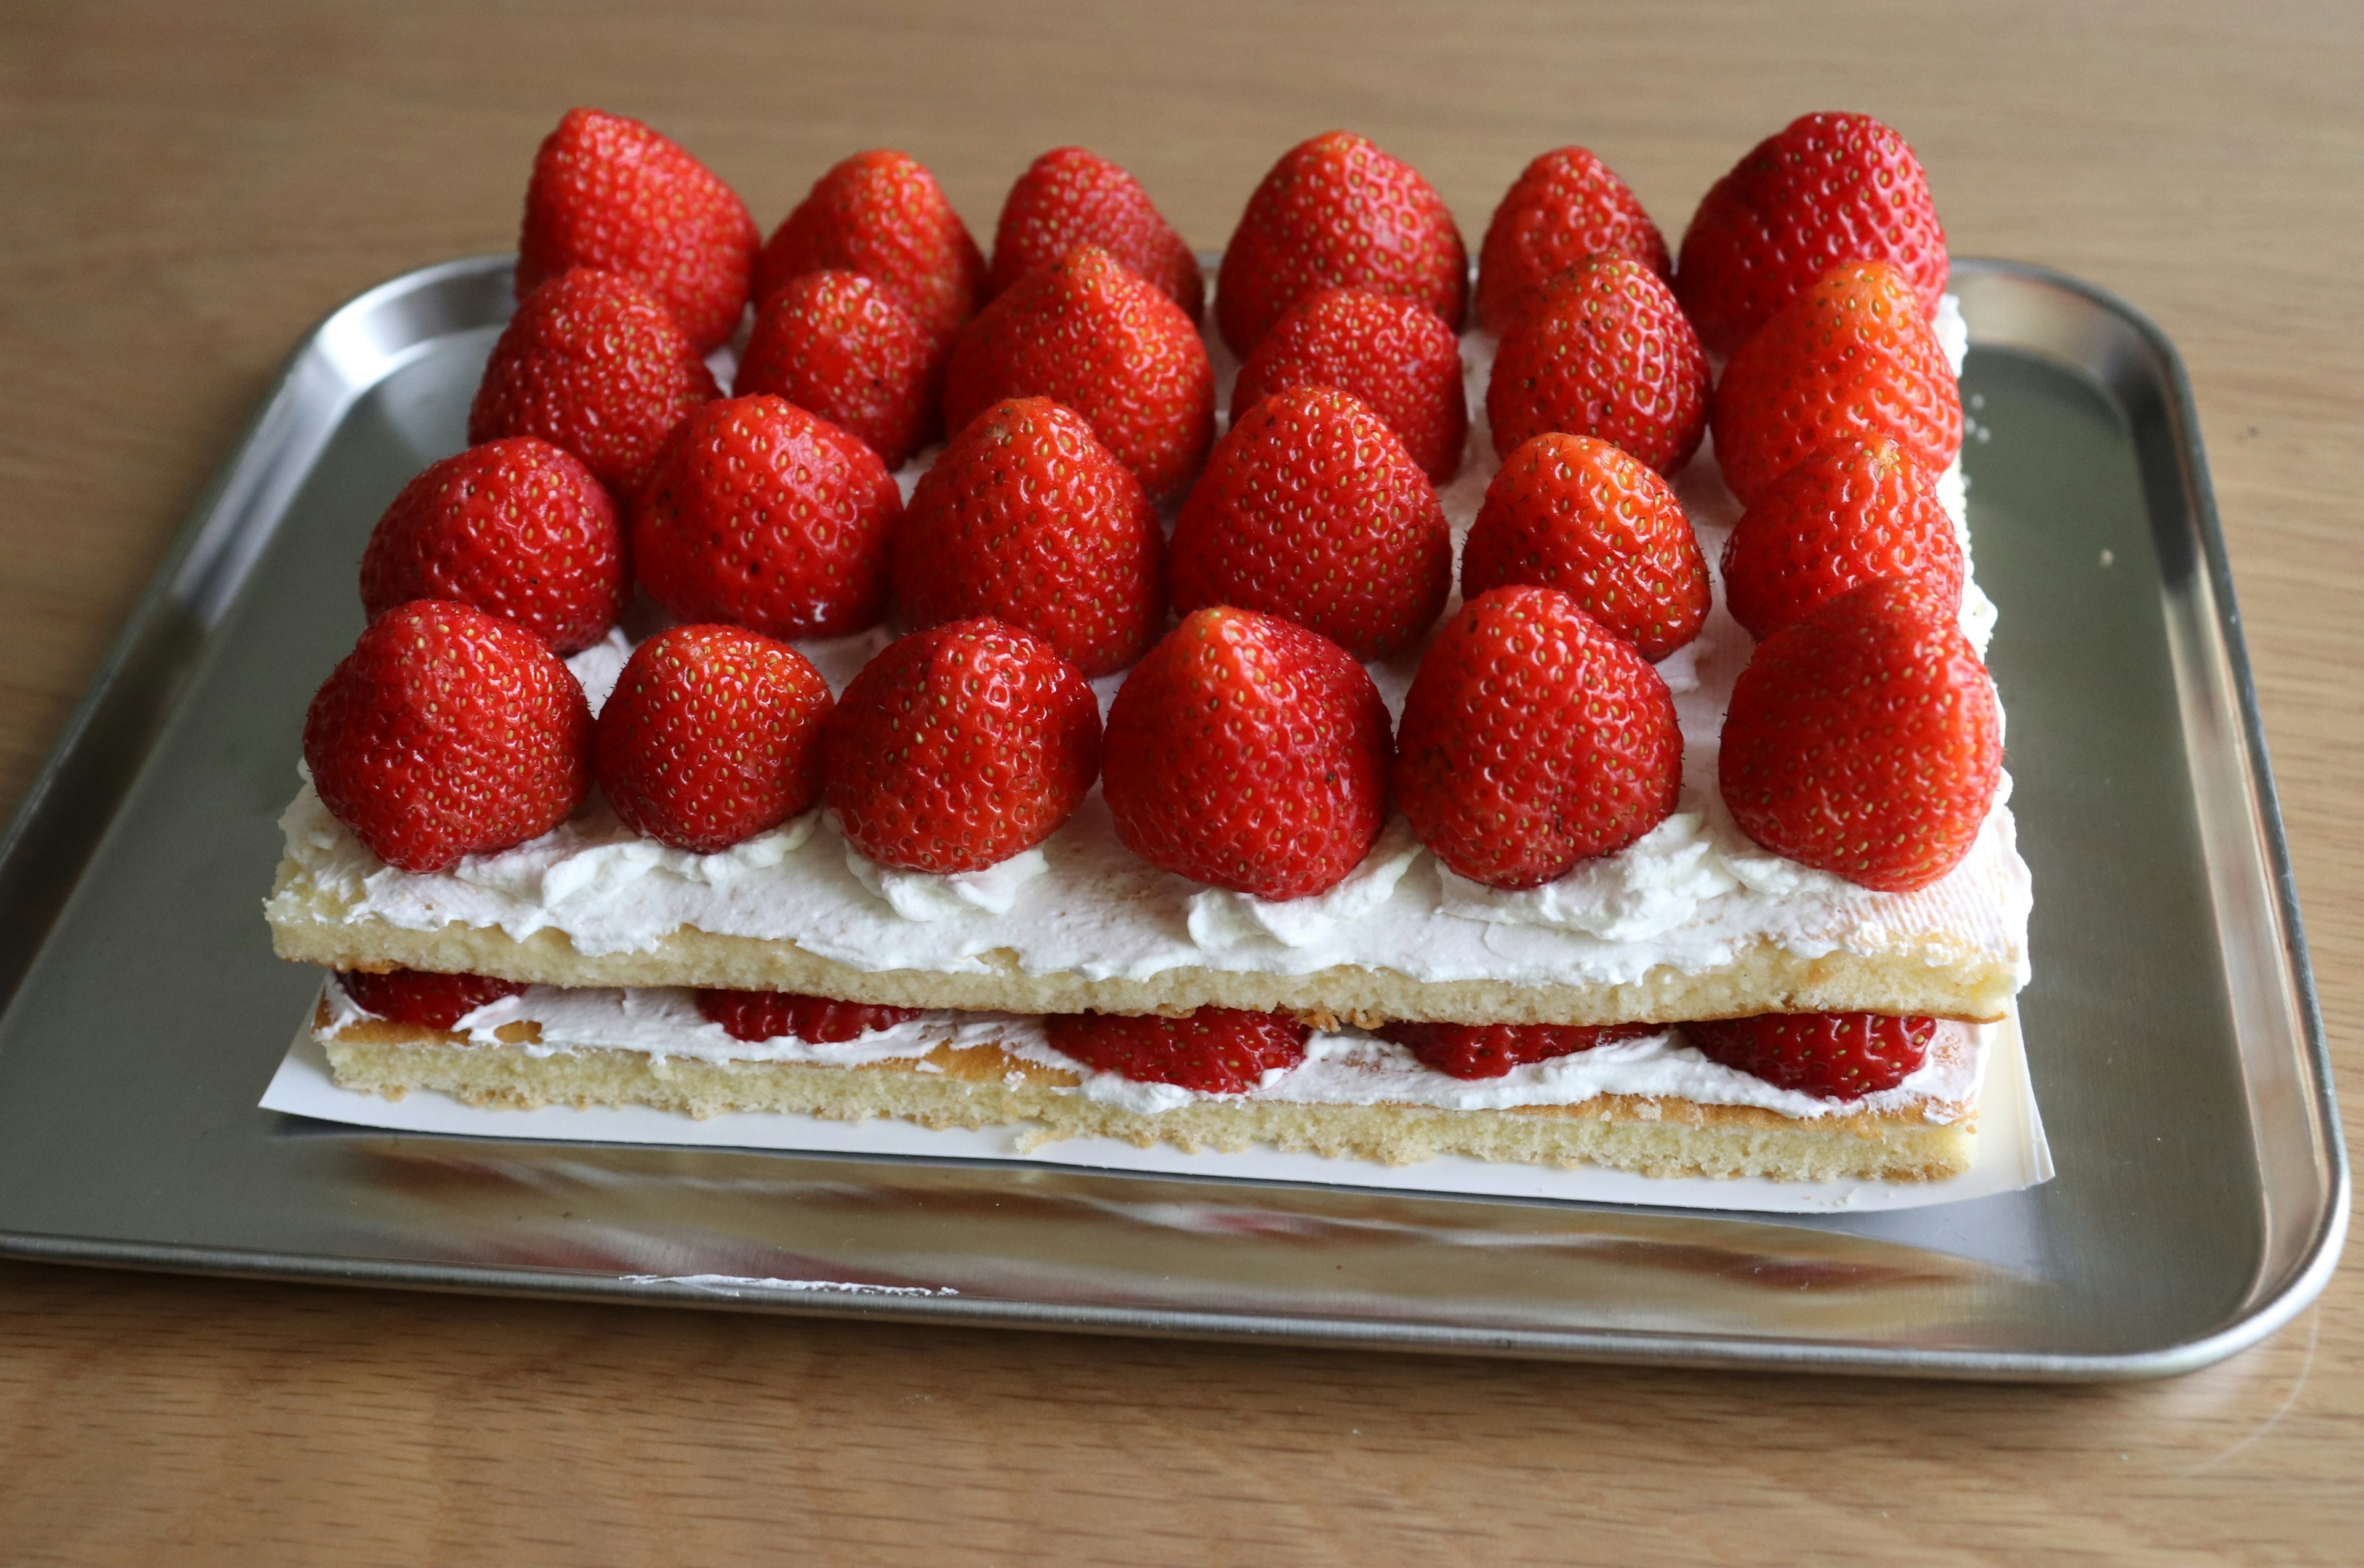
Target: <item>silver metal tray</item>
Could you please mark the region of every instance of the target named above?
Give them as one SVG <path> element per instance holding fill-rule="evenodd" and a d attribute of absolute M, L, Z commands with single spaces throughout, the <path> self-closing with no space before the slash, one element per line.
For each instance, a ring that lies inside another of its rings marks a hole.
<path fill-rule="evenodd" d="M 2038 883 L 2025 1035 L 2060 1174 L 2044 1187 L 1978 1202 L 1865 1218 L 1773 1218 L 1101 1173 L 1043 1167 L 407 1136 L 299 1122 L 255 1108 L 316 978 L 273 959 L 261 914 L 308 695 L 362 628 L 353 569 L 369 527 L 402 482 L 461 444 L 468 396 L 509 302 L 507 257 L 422 269 L 354 299 L 307 339 L 158 575 L 0 846 L 0 1251 L 24 1258 L 385 1284 L 957 1322 L 1512 1354 L 2016 1378 L 2141 1377 L 2204 1365 L 2272 1331 L 2322 1287 L 2347 1223 L 2348 1178 L 2284 845 L 2190 395 L 2172 346 L 2124 304 L 2070 280 L 2010 262 L 1956 263 L 1972 343 L 1965 382 L 1978 573 L 2005 616 L 1995 651 L 2024 845 Z"/>

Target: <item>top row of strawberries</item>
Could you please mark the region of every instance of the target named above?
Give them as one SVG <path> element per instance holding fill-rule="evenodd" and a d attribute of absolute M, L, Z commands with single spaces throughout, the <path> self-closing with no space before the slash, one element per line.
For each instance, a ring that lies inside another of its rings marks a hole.
<path fill-rule="evenodd" d="M 984 263 L 925 171 L 897 153 L 837 165 L 758 253 L 744 206 L 686 153 L 634 122 L 576 110 L 542 147 L 529 196 L 517 315 L 492 355 L 471 417 L 472 449 L 421 473 L 381 519 L 362 564 L 372 629 L 315 700 L 305 747 L 325 802 L 391 862 L 419 870 L 531 837 L 570 812 L 591 772 L 634 828 L 691 849 L 723 847 L 827 795 L 851 838 L 883 863 L 948 873 L 992 863 L 1047 835 L 1100 772 L 1100 726 L 1081 678 L 1132 664 L 1165 628 L 1167 580 L 1184 624 L 1129 678 L 1108 723 L 1105 782 L 1121 837 L 1153 864 L 1273 898 L 1331 886 L 1370 846 L 1391 795 L 1447 864 L 1497 886 L 1530 885 L 1638 838 L 1674 807 L 1681 743 L 1655 661 L 1694 636 L 1708 605 L 1699 545 L 1664 477 L 1689 459 L 1710 417 L 1706 348 L 1739 344 L 1713 396 L 1718 459 L 1748 509 L 1725 554 L 1734 614 L 1767 642 L 1735 695 L 1723 746 L 1724 796 L 1759 842 L 1877 887 L 1924 885 L 1966 853 L 1994 789 L 1992 691 L 1956 628 L 1962 562 L 1929 478 L 1959 443 L 1959 403 L 1927 317 L 1946 274 L 1942 236 L 1909 149 L 1864 116 L 1808 116 L 1756 150 L 1702 203 L 1671 291 L 1665 244 L 1621 182 L 1579 149 L 1537 159 L 1496 214 L 1480 263 L 1478 314 L 1506 324 L 1488 411 L 1504 457 L 1462 561 L 1466 611 L 1427 654 L 1396 735 L 1357 665 L 1424 636 L 1448 596 L 1452 549 L 1430 475 L 1452 471 L 1465 428 L 1455 342 L 1466 265 L 1449 216 L 1418 173 L 1344 132 L 1292 149 L 1258 189 L 1227 252 L 1216 307 L 1226 338 L 1245 349 L 1231 432 L 1211 457 L 1212 371 L 1191 319 L 1199 283 L 1187 250 L 1123 172 L 1073 149 L 1037 161 L 1004 209 L 992 302 L 974 316 Z M 592 737 L 570 677 L 521 662 L 484 610 L 570 651 L 611 625 L 629 588 L 618 509 L 630 510 L 632 574 L 682 626 L 640 649 Z M 1866 661 L 1935 726 L 1888 721 L 1893 776 L 1833 780 L 1807 730 L 1860 736 L 1866 717 L 1831 675 Z M 857 631 L 883 615 L 889 575 L 909 637 L 832 703 L 808 664 L 770 639 Z M 759 309 L 732 400 L 720 401 L 699 350 L 733 331 L 752 281 Z M 942 417 L 957 435 L 905 508 L 886 465 Z M 1149 505 L 1199 468 L 1169 550 Z"/>

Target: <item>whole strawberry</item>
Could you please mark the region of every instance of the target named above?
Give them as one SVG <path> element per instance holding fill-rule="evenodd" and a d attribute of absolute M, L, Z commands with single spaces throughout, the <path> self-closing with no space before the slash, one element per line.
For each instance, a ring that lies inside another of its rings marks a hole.
<path fill-rule="evenodd" d="M 599 785 L 620 819 L 634 831 L 697 854 L 717 853 L 808 810 L 820 795 L 821 728 L 834 705 L 824 679 L 807 658 L 784 643 L 731 625 L 690 625 L 663 630 L 635 649 L 596 721 L 595 770 Z"/>
<path fill-rule="evenodd" d="M 712 373 L 666 306 L 639 284 L 616 273 L 577 268 L 545 282 L 522 302 L 493 350 L 470 409 L 467 435 L 472 446 L 513 436 L 535 436 L 574 455 L 618 496 L 628 500 L 639 492 L 661 443 L 693 408 L 719 395 Z"/>
<path fill-rule="evenodd" d="M 541 439 L 520 437 L 488 442 L 431 464 L 406 485 L 375 525 L 362 556 L 359 579 L 364 611 L 373 617 L 398 604 L 422 598 L 452 599 L 519 624 L 564 656 L 597 641 L 621 613 L 630 591 L 622 528 L 608 494 L 576 459 Z"/>
<path fill-rule="evenodd" d="M 435 1030 L 452 1030 L 461 1018 L 490 1003 L 524 993 L 526 984 L 474 974 L 435 973 L 399 968 L 380 974 L 352 970 L 338 975 L 339 985 L 356 1006 L 378 1018 Z"/>
<path fill-rule="evenodd" d="M 1611 854 L 1643 836 L 1674 811 L 1681 781 L 1682 739 L 1666 684 L 1631 643 L 1600 627 L 1556 589 L 1520 586 L 1495 589 L 1461 606 L 1424 655 L 1401 713 L 1393 780 L 1397 802 L 1419 836 L 1446 866 L 1470 880 L 1508 890 L 1556 881 L 1583 859 Z"/>
<path fill-rule="evenodd" d="M 1320 291 L 1305 297 L 1274 326 L 1240 369 L 1232 397 L 1232 420 L 1235 427 L 1249 409 L 1273 393 L 1301 387 L 1335 387 L 1362 400 L 1395 432 L 1413 460 L 1432 480 L 1442 484 L 1458 471 L 1466 437 L 1467 411 L 1457 339 L 1441 318 L 1421 305 L 1395 296 L 1356 289 Z"/>
<path fill-rule="evenodd" d="M 1035 634 L 1089 678 L 1110 673 L 1136 661 L 1162 628 L 1165 612 L 1165 544 L 1159 520 L 1136 478 L 1095 437 L 1082 417 L 1047 399 L 1027 398 L 996 404 L 969 423 L 919 480 L 893 543 L 895 600 L 904 623 L 916 628 L 984 615 Z"/>
<path fill-rule="evenodd" d="M 1097 701 L 1087 681 L 1047 643 L 1023 631 L 981 617 L 919 631 L 887 645 L 848 684 L 826 728 L 826 796 L 850 842 L 881 865 L 936 873 L 982 870 L 1039 844 L 1070 816 L 1087 794 L 1098 768 L 1101 735 Z"/>
<path fill-rule="evenodd" d="M 1666 475 L 1680 470 L 1697 450 L 1707 424 L 1710 384 L 1706 361 L 1696 336 L 1666 284 L 1645 265 L 1622 254 L 1596 254 L 1551 281 L 1537 302 L 1505 331 L 1487 386 L 1487 409 L 1497 455 L 1505 457 L 1536 434 L 1553 431 L 1592 436 L 1612 442 Z"/>
<path fill-rule="evenodd" d="M 640 582 L 660 606 L 683 620 L 731 622 L 779 639 L 840 636 L 874 626 L 886 612 L 888 540 L 901 511 L 900 490 L 871 449 L 836 427 L 775 396 L 755 395 L 710 404 L 693 414 L 667 442 L 630 520 L 631 558 Z"/>
<path fill-rule="evenodd" d="M 983 296 L 987 268 L 980 250 L 928 169 L 900 151 L 875 150 L 853 155 L 829 169 L 766 241 L 754 264 L 754 297 L 759 305 L 797 275 L 821 270 L 853 271 L 886 287 L 938 344 L 947 343 L 975 314 Z"/>
<path fill-rule="evenodd" d="M 838 1043 L 855 1040 L 870 1032 L 890 1029 L 922 1016 L 920 1009 L 853 1004 L 799 994 L 701 989 L 696 999 L 700 1013 L 708 1021 L 720 1025 L 732 1039 L 752 1043 L 786 1036 L 812 1043 Z"/>
<path fill-rule="evenodd" d="M 1401 1021 L 1388 1024 L 1379 1031 L 1383 1039 L 1406 1047 L 1424 1066 L 1457 1078 L 1475 1079 L 1504 1076 L 1514 1067 L 1581 1052 L 1602 1045 L 1664 1033 L 1665 1026 L 1652 1024 L 1598 1026 L 1500 1024 L 1482 1026 Z"/>
<path fill-rule="evenodd" d="M 1284 616 L 1342 645 L 1356 659 L 1375 659 L 1412 643 L 1433 623 L 1450 590 L 1450 528 L 1430 482 L 1378 416 L 1354 395 L 1331 388 L 1300 388 L 1270 395 L 1248 412 L 1215 449 L 1205 473 L 1183 504 L 1171 543 L 1175 606 L 1182 613 L 1218 604 Z"/>
<path fill-rule="evenodd" d="M 1132 470 L 1152 498 L 1162 498 L 1184 485 L 1213 440 L 1213 375 L 1206 347 L 1187 315 L 1167 297 L 1106 251 L 1086 245 L 1025 275 L 982 311 L 955 345 L 947 371 L 943 398 L 946 428 L 955 435 L 987 406 L 1012 397 L 1046 397 L 1083 416 L 1102 443 Z"/>
<path fill-rule="evenodd" d="M 1079 245 L 1103 249 L 1172 299 L 1194 323 L 1202 318 L 1205 289 L 1197 257 L 1128 171 L 1079 147 L 1062 147 L 1039 156 L 1013 184 L 1000 211 L 988 280 L 988 293 L 998 295 L 1033 268 L 1053 263 Z"/>
<path fill-rule="evenodd" d="M 1959 609 L 1966 565 L 1954 524 L 1937 498 L 1934 480 L 1893 439 L 1843 437 L 1819 449 L 1774 484 L 1745 512 L 1728 539 L 1721 560 L 1728 606 L 1735 620 L 1760 640 L 1794 623 L 1844 593 L 1874 578 L 1912 576 L 1925 580 L 1941 603 Z"/>
<path fill-rule="evenodd" d="M 570 110 L 538 150 L 527 193 L 514 287 L 521 300 L 546 280 L 578 265 L 619 273 L 637 280 L 671 310 L 701 354 L 730 339 L 748 300 L 751 272 L 759 237 L 754 221 L 731 188 L 680 146 L 635 119 L 580 107 Z"/>
<path fill-rule="evenodd" d="M 326 808 L 386 863 L 411 873 L 442 872 L 464 855 L 504 851 L 550 830 L 570 816 L 588 787 L 591 721 L 581 686 L 541 639 L 512 623 L 453 602 L 421 600 L 398 606 L 375 618 L 316 694 L 307 711 L 302 751 Z"/>
<path fill-rule="evenodd" d="M 1840 262 L 1868 259 L 1892 262 L 1903 272 L 1924 315 L 1935 314 L 1949 272 L 1946 239 L 1919 162 L 1901 136 L 1869 115 L 1823 113 L 1803 116 L 1752 150 L 1702 198 L 1683 238 L 1674 287 L 1710 352 L 1728 356 L 1798 295 Z"/>
<path fill-rule="evenodd" d="M 1299 144 L 1282 156 L 1254 192 L 1224 252 L 1217 286 L 1216 313 L 1224 341 L 1243 359 L 1284 313 L 1307 295 L 1326 287 L 1360 287 L 1410 298 L 1431 308 L 1454 330 L 1461 325 L 1466 293 L 1466 251 L 1447 207 L 1422 175 L 1362 137 L 1333 130 Z"/>
<path fill-rule="evenodd" d="M 882 285 L 855 272 L 823 271 L 801 274 L 772 294 L 760 309 L 733 384 L 735 396 L 773 394 L 830 422 L 869 446 L 889 470 L 898 469 L 930 437 L 937 420 L 942 356 L 935 343 Z"/>
<path fill-rule="evenodd" d="M 1466 599 L 1511 584 L 1558 589 L 1601 626 L 1632 642 L 1654 663 L 1694 639 L 1712 606 L 1708 573 L 1696 534 L 1674 490 L 1656 472 L 1615 446 L 1594 438 L 1554 433 L 1536 436 L 1513 451 L 1493 479 L 1466 541 L 1461 564 L 1461 591 Z"/>
<path fill-rule="evenodd" d="M 1987 816 L 2001 777 L 2001 720 L 1991 682 L 1945 600 L 1921 579 L 1890 577 L 1858 586 L 1759 644 L 1734 685 L 1722 739 L 1718 777 L 1725 802 L 1741 830 L 1773 852 L 1880 892 L 1912 892 L 1939 881 L 1968 853 Z"/>
<path fill-rule="evenodd" d="M 1387 710 L 1369 674 L 1344 650 L 1289 621 L 1226 606 L 1191 613 L 1130 673 L 1111 706 L 1105 748 L 1103 791 L 1121 842 L 1150 864 L 1201 883 L 1277 901 L 1319 894 L 1340 883 L 1366 857 L 1385 822 L 1390 740 Z"/>
<path fill-rule="evenodd" d="M 1924 1017 L 1892 1017 L 1863 1013 L 1779 1014 L 1682 1025 L 1683 1032 L 1696 1049 L 1711 1060 L 1788 1089 L 1831 1100 L 1849 1100 L 1894 1087 L 1921 1067 L 1936 1033 L 1936 1020 Z"/>
<path fill-rule="evenodd" d="M 1744 504 L 1750 504 L 1816 448 L 1839 438 L 1890 438 L 1932 473 L 1944 471 L 1960 447 L 1962 417 L 1956 377 L 1905 274 L 1885 261 L 1843 263 L 1787 304 L 1734 353 L 1716 388 L 1712 421 L 1715 452 L 1727 484 Z"/>
<path fill-rule="evenodd" d="M 1497 206 L 1483 240 L 1473 305 L 1478 327 L 1500 335 L 1540 298 L 1544 286 L 1555 277 L 1595 252 L 1625 253 L 1666 280 L 1674 272 L 1666 240 L 1630 188 L 1592 152 L 1573 145 L 1545 152 L 1530 162 Z"/>
<path fill-rule="evenodd" d="M 1137 1082 L 1166 1083 L 1210 1095 L 1237 1095 L 1258 1087 L 1266 1073 L 1301 1063 L 1309 1029 L 1287 1015 L 1204 1006 L 1187 1018 L 1086 1014 L 1052 1014 L 1043 1020 L 1051 1047 L 1094 1071 L 1112 1073 Z"/>

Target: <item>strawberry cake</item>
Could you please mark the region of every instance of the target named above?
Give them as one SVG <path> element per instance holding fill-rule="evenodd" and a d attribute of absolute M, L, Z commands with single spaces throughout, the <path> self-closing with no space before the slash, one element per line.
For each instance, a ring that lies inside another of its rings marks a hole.
<path fill-rule="evenodd" d="M 314 699 L 269 918 L 281 956 L 329 968 L 314 1026 L 343 1087 L 393 1096 L 430 1088 L 472 1103 L 777 1111 L 1411 1162 L 1443 1153 L 1681 1174 L 1937 1179 L 1968 1168 L 1983 1066 L 2027 976 L 2028 873 L 2016 848 L 1957 462 L 1963 331 L 1925 180 L 1903 139 L 1868 116 L 1809 115 L 1763 142 L 1707 194 L 1675 254 L 1618 177 L 1577 147 L 1536 158 L 1501 201 L 1471 273 L 1454 220 L 1421 175 L 1360 137 L 1332 132 L 1289 150 L 1252 195 L 1212 285 L 1132 176 L 1079 148 L 1045 153 L 1009 193 L 989 265 L 923 166 L 893 151 L 848 158 L 764 242 L 729 186 L 650 128 L 578 109 L 543 144 L 529 187 L 515 317 L 486 364 L 464 450 L 413 480 L 377 525 L 362 566 L 368 628 Z"/>

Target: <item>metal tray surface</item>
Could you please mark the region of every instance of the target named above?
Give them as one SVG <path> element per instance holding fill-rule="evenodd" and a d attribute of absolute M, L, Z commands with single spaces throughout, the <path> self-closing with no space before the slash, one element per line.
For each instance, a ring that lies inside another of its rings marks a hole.
<path fill-rule="evenodd" d="M 2313 1298 L 2338 1256 L 2348 1177 L 2283 840 L 2190 395 L 2173 347 L 2124 303 L 2071 280 L 2016 263 L 1958 261 L 1954 273 L 1973 342 L 1964 382 L 1978 574 L 2004 614 L 1995 650 L 2023 844 L 2037 883 L 2025 1035 L 2060 1173 L 2046 1186 L 1983 1201 L 1878 1216 L 1779 1218 L 1101 1173 L 1034 1166 L 407 1136 L 297 1121 L 256 1107 L 317 978 L 272 956 L 262 915 L 309 694 L 362 628 L 354 563 L 381 507 L 423 463 L 459 448 L 472 385 L 510 302 L 506 256 L 424 268 L 357 297 L 307 339 L 159 573 L 0 846 L 0 1254 L 126 1266 L 809 1313 L 1455 1351 L 1987 1377 L 2083 1379 L 2164 1374 L 2205 1364 L 2264 1336 Z"/>

